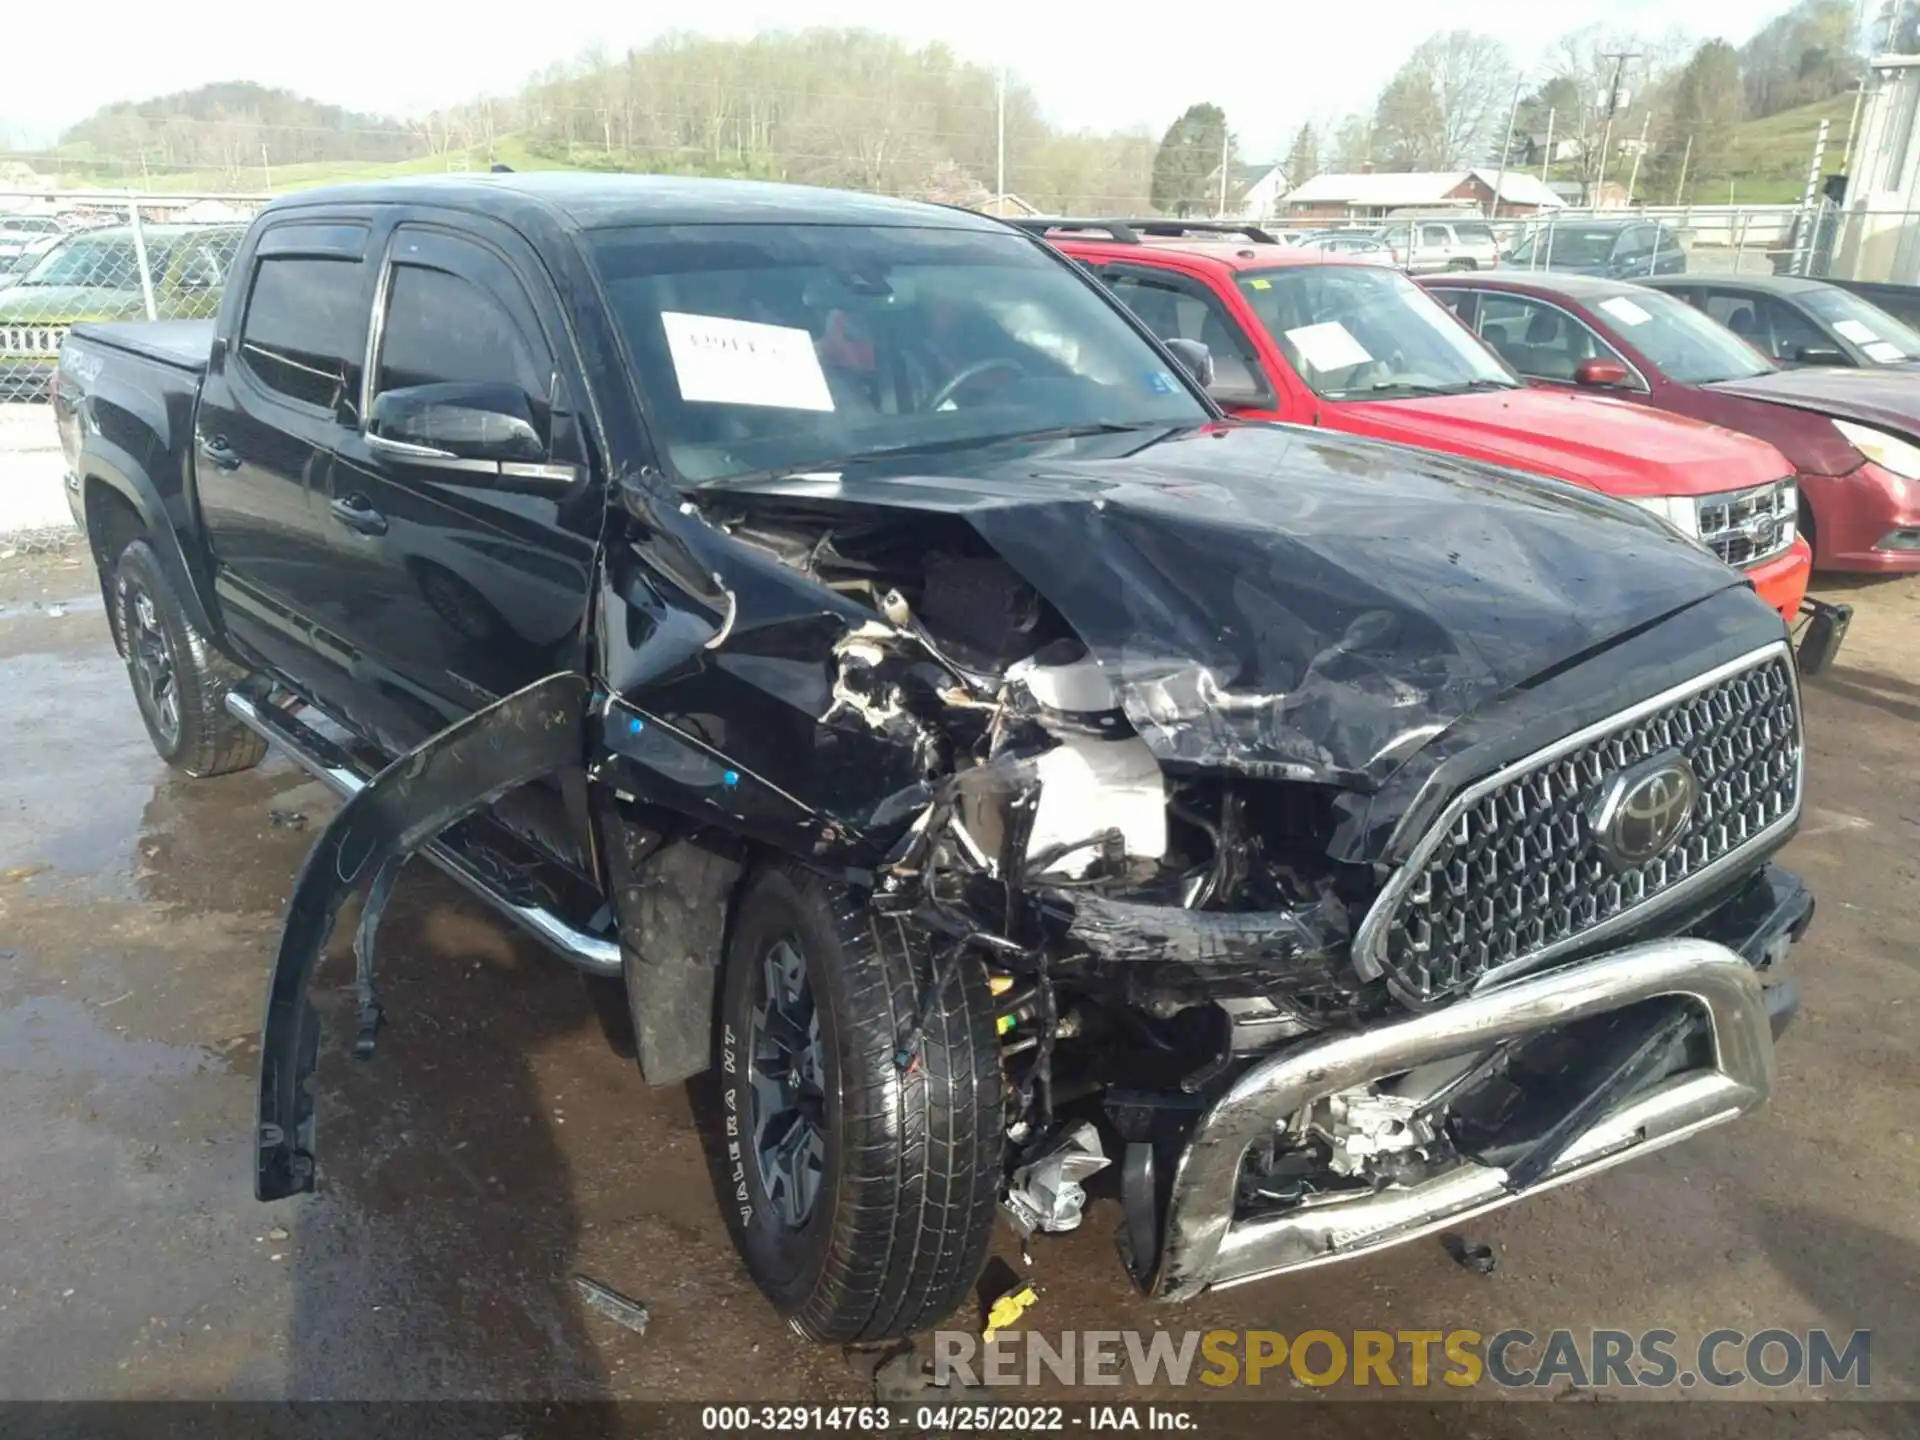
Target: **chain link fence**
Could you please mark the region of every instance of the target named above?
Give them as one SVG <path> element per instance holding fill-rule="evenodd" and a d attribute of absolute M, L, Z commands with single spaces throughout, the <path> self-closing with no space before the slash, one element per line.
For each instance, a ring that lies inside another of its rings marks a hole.
<path fill-rule="evenodd" d="M 128 321 L 206 318 L 216 313 L 231 264 L 248 222 L 265 197 L 186 195 L 156 196 L 109 192 L 0 192 L 0 404 L 45 401 L 60 344 L 73 324 L 92 321 Z"/>
<path fill-rule="evenodd" d="M 1822 198 L 1810 206 L 1648 207 L 1631 211 L 1568 209 L 1537 220 L 1497 222 L 1503 249 L 1522 268 L 1602 268 L 1619 278 L 1683 272 L 1704 275 L 1778 275 L 1881 284 L 1920 285 L 1920 212 L 1839 206 Z M 1635 226 L 1658 227 L 1661 233 L 1625 234 Z"/>

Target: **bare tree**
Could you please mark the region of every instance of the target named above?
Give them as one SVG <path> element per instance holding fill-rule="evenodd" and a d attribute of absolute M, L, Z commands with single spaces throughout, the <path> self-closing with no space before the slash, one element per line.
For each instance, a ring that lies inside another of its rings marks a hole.
<path fill-rule="evenodd" d="M 1435 34 L 1420 44 L 1385 86 L 1375 108 L 1375 138 L 1385 160 L 1405 169 L 1455 169 L 1487 158 L 1504 120 L 1516 70 L 1506 46 L 1496 39 L 1461 29 Z"/>

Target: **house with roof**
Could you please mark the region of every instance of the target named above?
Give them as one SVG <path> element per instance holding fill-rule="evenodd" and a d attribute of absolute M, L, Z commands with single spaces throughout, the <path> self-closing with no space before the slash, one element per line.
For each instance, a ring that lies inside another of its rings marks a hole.
<path fill-rule="evenodd" d="M 1285 193 L 1281 213 L 1292 222 L 1381 222 L 1398 212 L 1421 209 L 1452 209 L 1504 216 L 1532 216 L 1561 207 L 1565 202 L 1535 176 L 1514 168 L 1502 173 L 1486 167 L 1446 172 L 1368 172 L 1318 175 Z M 1496 185 L 1499 189 L 1498 206 L 1494 207 Z"/>
<path fill-rule="evenodd" d="M 1269 161 L 1253 163 L 1234 162 L 1228 169 L 1226 193 L 1227 203 L 1222 218 L 1251 220 L 1255 221 L 1271 219 L 1281 214 L 1280 202 L 1290 186 L 1281 165 Z M 1220 169 L 1216 166 L 1207 180 L 1208 195 L 1218 194 Z M 1207 209 L 1210 215 L 1215 207 L 1210 203 Z"/>

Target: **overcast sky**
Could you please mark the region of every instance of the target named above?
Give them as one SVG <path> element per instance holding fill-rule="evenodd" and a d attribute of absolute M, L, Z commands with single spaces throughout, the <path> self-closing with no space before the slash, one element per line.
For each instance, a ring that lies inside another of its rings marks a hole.
<path fill-rule="evenodd" d="M 1267 6 L 1071 5 L 1043 0 L 981 0 L 910 7 L 893 0 L 735 0 L 695 7 L 636 5 L 627 0 L 561 0 L 453 7 L 442 0 L 334 0 L 324 6 L 184 7 L 129 0 L 91 0 L 80 6 L 18 0 L 4 29 L 13 60 L 0 78 L 0 122 L 16 144 L 41 143 L 107 101 L 144 98 L 217 80 L 252 79 L 360 110 L 408 115 L 483 93 L 509 94 L 533 71 L 597 42 L 614 49 L 643 43 L 675 25 L 725 37 L 809 25 L 865 26 L 916 41 L 943 40 L 968 59 L 1007 66 L 1036 91 L 1051 121 L 1069 128 L 1163 127 L 1194 100 L 1220 102 L 1249 157 L 1267 158 L 1299 122 L 1361 108 L 1418 40 L 1438 28 L 1464 27 L 1499 36 L 1525 64 L 1561 32 L 1594 22 L 1743 40 L 1791 0 L 1292 0 Z M 1176 27 L 1188 15 L 1199 22 L 1189 34 Z"/>

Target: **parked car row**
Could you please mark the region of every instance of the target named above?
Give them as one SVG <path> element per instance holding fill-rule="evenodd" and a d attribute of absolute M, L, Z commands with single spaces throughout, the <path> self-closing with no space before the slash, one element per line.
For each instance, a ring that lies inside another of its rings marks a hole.
<path fill-rule="evenodd" d="M 1807 578 L 1790 468 L 1769 444 L 1616 397 L 1527 386 L 1429 294 L 1392 268 L 1238 236 L 1056 235 L 1077 260 L 978 214 L 820 189 L 652 176 L 507 175 L 410 179 L 279 198 L 251 226 L 214 321 L 76 326 L 62 349 L 53 407 L 116 641 L 156 752 L 190 776 L 245 770 L 274 742 L 347 797 L 298 873 L 268 975 L 252 1142 L 256 1196 L 279 1201 L 322 1185 L 319 1065 L 375 1049 L 380 913 L 409 854 L 422 852 L 581 968 L 623 984 L 644 1081 L 675 1085 L 711 1069 L 725 1123 L 706 1127 L 722 1211 L 752 1277 L 798 1333 L 831 1342 L 888 1340 L 938 1323 L 975 1292 L 1001 1206 L 1026 1233 L 1078 1225 L 1081 1175 L 1112 1161 L 1133 1280 L 1161 1300 L 1374 1252 L 1734 1120 L 1766 1101 L 1798 992 L 1783 972 L 1814 911 L 1807 887 L 1773 862 L 1804 810 L 1801 694 L 1787 627 Z M 321 948 L 358 890 L 356 1006 L 313 1003 Z"/>
<path fill-rule="evenodd" d="M 1661 277 L 1645 285 L 1560 270 L 1450 270 L 1412 284 L 1391 269 L 1319 263 L 1336 257 L 1291 246 L 1116 234 L 1093 223 L 1066 228 L 1030 223 L 1102 277 L 1162 338 L 1206 346 L 1214 397 L 1242 416 L 1316 424 L 1469 456 L 1598 488 L 1658 514 L 1744 571 L 1790 622 L 1801 611 L 1809 569 L 1920 572 L 1920 378 L 1920 335 L 1857 296 L 1818 282 L 1770 277 Z M 1477 346 L 1426 297 L 1437 297 L 1481 344 Z M 1772 342 L 1789 375 L 1752 342 Z M 1615 244 L 1632 226 L 1609 227 Z"/>
<path fill-rule="evenodd" d="M 1905 357 L 1909 342 L 1920 357 L 1920 338 L 1862 301 L 1828 286 L 1768 278 L 1747 283 L 1666 283 L 1659 288 L 1553 273 L 1499 273 L 1434 279 L 1430 290 L 1518 374 L 1544 386 L 1601 392 L 1764 440 L 1786 457 L 1800 491 L 1798 523 L 1820 568 L 1872 572 L 1920 572 L 1920 378 Z M 1739 297 L 1743 305 L 1768 305 L 1780 289 L 1804 303 L 1809 327 L 1829 295 L 1844 301 L 1848 329 L 1819 344 L 1861 347 L 1862 366 L 1848 369 L 1840 349 L 1789 348 L 1796 368 L 1784 369 L 1749 343 L 1754 335 L 1710 319 L 1722 297 Z"/>

